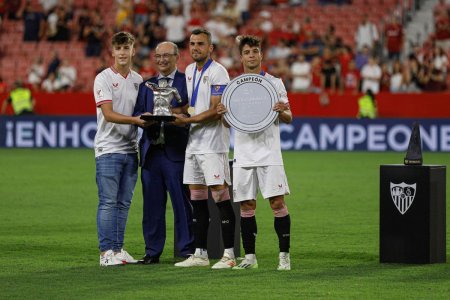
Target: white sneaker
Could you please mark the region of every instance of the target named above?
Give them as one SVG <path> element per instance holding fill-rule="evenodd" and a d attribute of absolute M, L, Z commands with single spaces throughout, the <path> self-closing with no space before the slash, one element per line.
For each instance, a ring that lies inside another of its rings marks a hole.
<path fill-rule="evenodd" d="M 175 263 L 175 266 L 178 267 L 196 267 L 209 266 L 209 260 L 207 257 L 203 257 L 192 255 L 190 255 L 187 259 L 181 262 Z"/>
<path fill-rule="evenodd" d="M 279 264 L 277 270 L 283 271 L 287 270 L 291 270 L 290 259 L 290 253 L 286 252 L 280 252 L 279 257 Z"/>
<path fill-rule="evenodd" d="M 115 257 L 120 260 L 125 264 L 136 264 L 138 261 L 139 260 L 135 260 L 126 250 L 122 249 L 120 250 L 122 251 L 116 254 L 115 253 Z"/>
<path fill-rule="evenodd" d="M 236 260 L 225 255 L 222 258 L 222 259 L 212 266 L 212 269 L 226 269 L 233 268 L 235 265 L 236 267 Z"/>
<path fill-rule="evenodd" d="M 123 265 L 124 263 L 115 256 L 113 251 L 112 250 L 108 250 L 102 255 L 100 255 L 100 266 L 114 266 Z"/>
<path fill-rule="evenodd" d="M 256 258 L 252 259 L 244 258 L 239 265 L 233 267 L 232 269 L 235 270 L 254 269 L 256 269 L 258 268 L 258 264 Z"/>

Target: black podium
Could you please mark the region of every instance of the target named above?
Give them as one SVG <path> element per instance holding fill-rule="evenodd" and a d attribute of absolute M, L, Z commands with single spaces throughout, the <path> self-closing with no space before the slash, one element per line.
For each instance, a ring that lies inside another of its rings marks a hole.
<path fill-rule="evenodd" d="M 416 166 L 398 165 L 380 165 L 380 263 L 410 263 L 415 264 L 446 263 L 446 167 L 438 165 L 420 165 Z"/>

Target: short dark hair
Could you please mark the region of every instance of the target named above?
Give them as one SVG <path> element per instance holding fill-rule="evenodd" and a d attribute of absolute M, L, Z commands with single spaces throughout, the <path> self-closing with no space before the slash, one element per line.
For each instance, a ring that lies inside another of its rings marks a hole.
<path fill-rule="evenodd" d="M 135 41 L 135 38 L 131 33 L 122 31 L 121 32 L 117 32 L 117 33 L 113 35 L 111 42 L 112 46 L 119 45 L 134 45 Z"/>
<path fill-rule="evenodd" d="M 241 55 L 242 53 L 243 48 L 246 44 L 247 45 L 251 47 L 256 47 L 260 49 L 261 49 L 261 41 L 258 37 L 250 35 L 244 35 L 246 36 L 242 36 L 238 37 L 239 43 L 239 51 Z"/>
<path fill-rule="evenodd" d="M 205 34 L 207 37 L 209 45 L 210 44 L 212 44 L 212 40 L 211 33 L 207 30 L 203 28 L 196 28 L 198 29 L 194 29 L 191 33 L 191 35 L 196 35 Z"/>

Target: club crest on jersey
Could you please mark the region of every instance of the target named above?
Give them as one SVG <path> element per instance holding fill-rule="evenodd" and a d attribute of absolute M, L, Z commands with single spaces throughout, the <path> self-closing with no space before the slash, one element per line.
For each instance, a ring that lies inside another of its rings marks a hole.
<path fill-rule="evenodd" d="M 135 90 L 138 91 L 139 84 L 138 83 L 134 83 Z"/>
<path fill-rule="evenodd" d="M 191 81 L 192 79 L 193 78 L 188 76 L 188 81 Z"/>
<path fill-rule="evenodd" d="M 219 85 L 215 85 L 217 86 L 214 86 L 214 89 L 217 93 L 220 89 L 220 86 Z"/>
<path fill-rule="evenodd" d="M 103 98 L 104 94 L 103 96 L 103 92 L 102 89 L 98 89 L 96 92 L 98 97 L 101 98 Z"/>
<path fill-rule="evenodd" d="M 207 77 L 209 76 L 204 76 L 203 79 L 203 83 L 207 83 L 209 78 Z"/>
<path fill-rule="evenodd" d="M 112 83 L 112 85 L 114 88 L 118 88 L 119 83 Z"/>
<path fill-rule="evenodd" d="M 411 206 L 415 197 L 416 191 L 416 183 L 412 184 L 407 184 L 403 182 L 399 184 L 397 184 L 390 182 L 390 188 L 391 196 L 395 206 L 402 215 L 406 213 Z"/>

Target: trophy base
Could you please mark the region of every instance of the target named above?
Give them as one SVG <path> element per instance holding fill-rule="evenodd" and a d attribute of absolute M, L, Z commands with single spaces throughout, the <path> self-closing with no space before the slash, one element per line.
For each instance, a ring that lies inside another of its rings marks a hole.
<path fill-rule="evenodd" d="M 141 115 L 140 118 L 147 121 L 167 122 L 171 122 L 175 120 L 176 119 L 175 116 L 159 115 Z"/>

